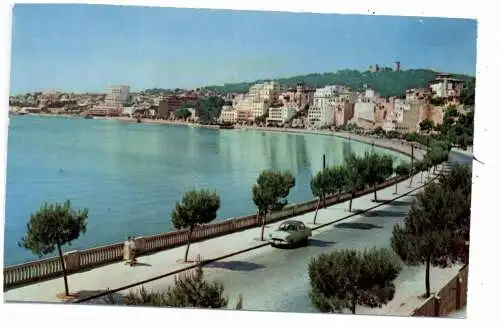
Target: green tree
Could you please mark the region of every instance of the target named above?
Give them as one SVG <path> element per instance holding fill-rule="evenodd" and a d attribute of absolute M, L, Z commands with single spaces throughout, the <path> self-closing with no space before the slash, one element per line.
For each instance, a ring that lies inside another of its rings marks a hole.
<path fill-rule="evenodd" d="M 75 211 L 71 207 L 70 201 L 68 200 L 61 204 L 57 203 L 48 205 L 46 202 L 36 213 L 31 213 L 27 227 L 27 231 L 18 244 L 20 246 L 30 250 L 40 257 L 51 253 L 57 249 L 64 278 L 65 292 L 66 296 L 69 296 L 69 292 L 66 267 L 63 256 L 62 247 L 67 244 L 71 245 L 72 241 L 78 239 L 81 234 L 86 232 L 88 213 L 88 209 L 84 209 Z"/>
<path fill-rule="evenodd" d="M 184 120 L 190 117 L 191 116 L 191 112 L 185 108 L 183 107 L 179 109 L 174 113 L 174 114 L 177 119 L 184 119 Z"/>
<path fill-rule="evenodd" d="M 427 132 L 429 132 L 433 130 L 434 128 L 434 122 L 426 118 L 427 119 L 425 119 L 419 123 L 420 131 Z"/>
<path fill-rule="evenodd" d="M 367 162 L 365 158 L 357 156 L 351 153 L 346 156 L 344 165 L 345 169 L 346 177 L 346 186 L 351 196 L 349 203 L 349 212 L 352 212 L 352 202 L 357 192 L 358 191 L 364 189 L 366 185 L 365 177 L 366 177 L 367 166 Z"/>
<path fill-rule="evenodd" d="M 406 162 L 402 162 L 395 168 L 395 172 L 397 176 L 406 176 L 410 175 L 411 171 L 411 166 L 410 164 Z M 398 194 L 397 189 L 398 184 L 395 184 L 395 190 L 394 194 Z"/>
<path fill-rule="evenodd" d="M 323 206 L 326 197 L 340 192 L 345 185 L 345 170 L 343 166 L 333 166 L 335 167 L 326 168 L 322 170 L 315 175 L 311 181 L 311 189 L 313 196 L 318 197 L 318 204 L 315 213 L 313 223 L 316 224 L 317 215 L 321 201 L 323 201 Z"/>
<path fill-rule="evenodd" d="M 439 175 L 438 180 L 441 185 L 450 193 L 456 193 L 461 195 L 460 200 L 464 200 L 464 204 L 459 204 L 457 208 L 457 214 L 454 226 L 455 239 L 453 239 L 451 249 L 451 257 L 465 264 L 468 264 L 469 258 L 469 253 L 471 205 L 472 183 L 472 175 L 471 168 L 466 165 L 458 165 L 458 164 L 451 167 L 451 169 L 448 173 Z"/>
<path fill-rule="evenodd" d="M 308 269 L 311 287 L 310 297 L 314 306 L 322 312 L 341 312 L 347 308 L 355 315 L 357 305 L 372 307 L 379 307 L 393 299 L 395 291 L 394 281 L 401 269 L 399 262 L 388 249 L 378 249 L 374 248 L 362 252 L 347 249 L 324 254 L 312 259 Z"/>
<path fill-rule="evenodd" d="M 210 282 L 205 279 L 203 270 L 200 264 L 196 269 L 182 273 L 174 278 L 174 284 L 163 291 L 149 291 L 142 287 L 137 291 L 131 291 L 123 299 L 123 303 L 126 305 L 140 306 L 192 308 L 222 309 L 227 308 L 228 300 L 224 295 L 224 288 L 222 283 L 217 281 Z M 112 295 L 108 295 L 105 303 L 112 304 L 120 304 Z M 242 309 L 242 298 L 241 295 L 236 305 L 236 309 Z"/>
<path fill-rule="evenodd" d="M 380 136 L 384 136 L 385 134 L 385 132 L 383 128 L 379 126 L 380 127 L 375 128 L 373 132 L 374 135 Z"/>
<path fill-rule="evenodd" d="M 295 179 L 291 172 L 287 171 L 264 170 L 257 179 L 257 183 L 253 185 L 252 190 L 254 204 L 257 206 L 259 215 L 262 219 L 261 240 L 264 241 L 264 231 L 267 215 L 273 211 L 282 209 L 287 203 L 287 198 L 291 189 L 295 186 Z"/>
<path fill-rule="evenodd" d="M 378 202 L 376 185 L 384 182 L 387 178 L 391 176 L 393 172 L 393 161 L 391 156 L 385 155 L 380 155 L 376 153 L 372 152 L 373 153 L 365 153 L 364 161 L 366 164 L 366 169 L 364 172 L 365 177 L 363 179 L 366 184 L 374 188 L 374 201 Z"/>
<path fill-rule="evenodd" d="M 187 247 L 185 252 L 184 261 L 187 262 L 187 259 L 193 231 L 196 225 L 209 223 L 217 217 L 217 212 L 220 207 L 220 198 L 216 192 L 202 189 L 198 191 L 195 190 L 187 192 L 182 199 L 182 203 L 177 202 L 175 208 L 172 213 L 171 218 L 173 224 L 176 229 L 188 229 L 188 240 Z"/>
<path fill-rule="evenodd" d="M 460 236 L 455 232 L 458 227 L 457 221 L 463 210 L 463 206 L 467 203 L 463 193 L 449 191 L 439 183 L 432 182 L 417 197 L 403 223 L 395 225 L 391 239 L 391 245 L 394 251 L 400 256 L 403 261 L 409 265 L 425 264 L 426 268 L 425 277 L 425 297 L 430 297 L 430 265 L 445 267 L 458 261 L 454 251 L 455 245 L 454 239 Z"/>

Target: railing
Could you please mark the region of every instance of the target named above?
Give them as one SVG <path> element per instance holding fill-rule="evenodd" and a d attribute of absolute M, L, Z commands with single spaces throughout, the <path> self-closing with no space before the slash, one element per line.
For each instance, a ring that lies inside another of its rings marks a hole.
<path fill-rule="evenodd" d="M 423 304 L 413 312 L 412 316 L 438 317 L 447 315 L 453 312 L 461 309 L 466 305 L 467 301 L 468 271 L 468 265 L 461 268 L 458 274 L 450 281 L 436 294 L 431 296 L 423 302 Z"/>
<path fill-rule="evenodd" d="M 62 275 L 62 268 L 58 256 L 4 268 L 4 289 L 14 288 L 20 285 L 37 282 Z M 119 261 L 123 258 L 123 243 L 114 244 L 85 250 L 78 250 L 65 253 L 63 257 L 68 274 L 74 273 L 111 263 Z M 191 241 L 197 242 L 259 226 L 261 222 L 256 213 L 247 216 L 232 218 L 219 222 L 201 226 L 194 230 Z M 188 230 L 179 230 L 145 237 L 139 237 L 135 239 L 139 255 L 144 255 L 176 247 L 187 243 Z M 278 211 L 274 212 L 266 219 L 266 223 L 271 223 L 316 210 L 317 200 L 311 200 L 295 204 L 291 204 Z M 351 196 L 349 192 L 326 198 L 324 206 L 329 206 L 349 200 Z M 381 189 L 408 178 L 408 176 L 391 178 L 376 187 L 376 189 Z M 354 196 L 359 197 L 373 192 L 375 188 L 371 187 L 357 192 Z M 403 150 L 392 148 L 394 151 L 409 154 Z"/>

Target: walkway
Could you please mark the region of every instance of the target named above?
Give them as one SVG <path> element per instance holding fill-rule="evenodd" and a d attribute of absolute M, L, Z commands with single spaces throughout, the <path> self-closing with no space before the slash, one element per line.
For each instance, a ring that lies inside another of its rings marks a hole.
<path fill-rule="evenodd" d="M 207 278 L 221 278 L 226 286 L 226 291 L 234 298 L 236 293 L 243 292 L 245 309 L 270 310 L 290 310 L 285 307 L 268 307 L 270 302 L 263 301 L 261 296 L 280 296 L 293 302 L 293 297 L 289 294 L 295 290 L 303 293 L 298 298 L 307 298 L 307 283 L 304 287 L 304 278 L 308 279 L 305 265 L 310 258 L 320 252 L 342 247 L 353 247 L 357 248 L 370 247 L 374 245 L 387 246 L 393 225 L 403 219 L 412 197 L 408 196 L 390 205 L 383 206 L 367 214 L 355 216 L 335 226 L 330 225 L 315 231 L 309 247 L 291 250 L 276 249 L 268 246 L 235 256 L 207 266 Z M 68 279 L 70 290 L 80 296 L 93 295 L 100 292 L 130 284 L 182 268 L 187 265 L 182 262 L 185 246 L 138 258 L 140 266 L 132 268 L 119 263 L 109 265 L 88 271 L 71 275 Z M 259 239 L 260 227 L 241 232 L 193 244 L 190 250 L 190 259 L 194 260 L 199 253 L 205 260 L 263 244 Z M 12 301 L 60 302 L 56 295 L 62 292 L 64 287 L 62 278 L 51 280 L 7 291 L 4 295 L 4 300 Z M 318 224 L 326 223 L 348 215 L 348 201 L 321 210 L 318 215 Z M 352 203 L 354 209 L 366 209 L 374 205 L 371 194 L 357 199 Z M 146 288 L 163 289 L 172 283 L 173 276 L 147 284 Z M 394 198 L 394 187 L 390 187 L 378 192 L 379 198 L 388 200 Z M 313 212 L 295 217 L 312 227 Z M 410 191 L 408 187 L 409 180 L 399 184 L 398 190 L 400 194 Z M 293 262 L 303 271 L 290 271 L 289 266 Z M 252 273 L 246 278 L 240 278 L 233 274 Z M 275 228 L 280 222 L 267 226 L 267 232 Z M 414 178 L 414 189 L 419 182 L 420 174 Z M 285 280 L 281 273 L 288 273 L 293 277 Z M 293 307 L 292 311 L 297 311 L 307 304 L 301 303 L 298 308 Z M 262 290 L 254 288 L 258 286 L 264 288 L 267 294 L 262 294 Z M 415 150 L 415 156 L 422 157 L 421 151 Z M 279 282 L 289 285 L 281 288 Z M 398 145 L 402 149 L 409 148 L 405 145 Z M 369 138 L 362 137 L 366 142 L 371 142 Z M 252 284 L 252 277 L 259 280 Z M 279 266 L 283 272 L 276 272 Z M 374 140 L 378 145 L 381 141 Z M 256 274 L 262 269 L 261 275 Z M 284 305 L 281 300 L 277 303 Z"/>

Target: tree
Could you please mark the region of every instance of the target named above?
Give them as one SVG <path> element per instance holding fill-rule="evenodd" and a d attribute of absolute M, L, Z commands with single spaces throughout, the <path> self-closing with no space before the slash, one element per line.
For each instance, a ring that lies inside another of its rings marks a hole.
<path fill-rule="evenodd" d="M 427 119 L 425 119 L 419 123 L 420 131 L 427 132 L 429 132 L 433 130 L 434 126 L 434 122 L 426 118 Z"/>
<path fill-rule="evenodd" d="M 367 162 L 365 158 L 359 157 L 354 154 L 350 153 L 346 157 L 344 166 L 346 174 L 346 186 L 350 192 L 351 196 L 349 204 L 349 212 L 352 212 L 352 202 L 355 196 L 356 192 L 365 188 L 366 184 L 365 180 L 367 167 Z"/>
<path fill-rule="evenodd" d="M 461 200 L 465 200 L 464 204 L 459 204 L 457 208 L 457 214 L 455 223 L 455 238 L 452 242 L 451 251 L 451 257 L 465 264 L 468 264 L 469 258 L 469 243 L 471 207 L 472 177 L 472 173 L 470 167 L 463 165 L 454 165 L 448 173 L 439 175 L 438 182 L 450 193 L 457 193 L 462 195 Z"/>
<path fill-rule="evenodd" d="M 84 209 L 75 211 L 71 207 L 70 201 L 68 200 L 61 204 L 57 203 L 48 205 L 46 202 L 36 213 L 30 215 L 26 233 L 18 244 L 20 246 L 30 250 L 40 257 L 51 253 L 57 248 L 64 279 L 65 291 L 66 296 L 69 296 L 69 292 L 66 267 L 63 256 L 62 247 L 67 244 L 71 245 L 72 241 L 78 239 L 81 234 L 86 232 L 88 213 L 88 209 Z"/>
<path fill-rule="evenodd" d="M 174 278 L 174 284 L 163 291 L 149 291 L 142 287 L 137 291 L 132 291 L 127 294 L 123 300 L 125 305 L 164 307 L 186 307 L 197 308 L 220 309 L 227 308 L 228 303 L 228 299 L 224 297 L 224 288 L 221 282 L 216 281 L 210 282 L 205 279 L 201 264 L 196 269 L 182 273 Z M 118 304 L 118 302 L 109 294 L 105 303 L 112 304 Z M 235 309 L 242 309 L 242 297 L 240 296 Z"/>
<path fill-rule="evenodd" d="M 372 307 L 379 307 L 391 300 L 395 292 L 393 281 L 397 276 L 401 269 L 399 262 L 388 249 L 378 249 L 374 248 L 362 252 L 346 249 L 325 254 L 311 260 L 308 269 L 311 287 L 310 297 L 313 305 L 322 312 L 341 312 L 347 308 L 355 315 L 357 305 Z"/>
<path fill-rule="evenodd" d="M 378 202 L 376 185 L 384 182 L 393 172 L 393 161 L 391 156 L 385 155 L 380 155 L 376 153 L 372 152 L 373 153 L 366 153 L 364 159 L 366 165 L 366 169 L 364 172 L 364 181 L 368 186 L 372 186 L 374 189 L 374 201 Z"/>
<path fill-rule="evenodd" d="M 257 206 L 259 215 L 262 219 L 261 240 L 264 241 L 264 230 L 266 222 L 266 215 L 273 211 L 282 209 L 287 203 L 287 197 L 292 187 L 295 187 L 295 179 L 291 172 L 287 171 L 264 170 L 259 176 L 257 180 L 257 184 L 254 184 L 252 188 L 253 200 L 254 204 Z"/>
<path fill-rule="evenodd" d="M 217 212 L 220 207 L 220 197 L 214 192 L 202 189 L 198 191 L 194 190 L 188 192 L 183 196 L 182 203 L 177 202 L 175 208 L 172 213 L 172 223 L 176 229 L 188 229 L 188 241 L 186 251 L 185 250 L 184 262 L 187 262 L 187 259 L 193 231 L 196 225 L 209 223 L 217 217 Z"/>
<path fill-rule="evenodd" d="M 185 108 L 184 107 L 179 109 L 174 113 L 174 114 L 176 118 L 180 119 L 184 119 L 184 120 L 190 117 L 191 116 L 191 112 Z"/>
<path fill-rule="evenodd" d="M 410 164 L 406 162 L 402 162 L 395 168 L 395 172 L 397 176 L 406 176 L 410 175 L 411 170 L 411 166 Z M 397 185 L 399 184 L 395 184 L 395 190 L 394 194 L 397 194 Z"/>
<path fill-rule="evenodd" d="M 382 127 L 378 126 L 380 127 L 375 128 L 373 132 L 373 134 L 377 135 L 378 136 L 384 136 L 385 134 L 385 132 Z"/>
<path fill-rule="evenodd" d="M 341 191 L 345 184 L 345 171 L 343 166 L 333 166 L 335 167 L 326 168 L 322 170 L 315 175 L 311 181 L 311 189 L 313 196 L 318 197 L 318 203 L 314 217 L 313 223 L 316 224 L 317 215 L 321 200 L 324 203 L 326 196 L 333 195 Z"/>
<path fill-rule="evenodd" d="M 425 264 L 426 268 L 425 281 L 425 297 L 430 297 L 430 265 L 445 267 L 456 262 L 457 258 L 455 252 L 455 239 L 460 237 L 456 229 L 460 226 L 456 224 L 463 211 L 463 206 L 467 203 L 463 193 L 450 191 L 442 185 L 434 182 L 428 185 L 423 192 L 419 193 L 408 214 L 402 224 L 397 224 L 393 229 L 391 240 L 391 245 L 394 251 L 400 256 L 403 261 L 409 265 Z"/>

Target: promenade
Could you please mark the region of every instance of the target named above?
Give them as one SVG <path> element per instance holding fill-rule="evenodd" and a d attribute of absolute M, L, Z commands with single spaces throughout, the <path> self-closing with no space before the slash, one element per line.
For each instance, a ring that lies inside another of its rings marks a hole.
<path fill-rule="evenodd" d="M 310 258 L 318 253 L 342 247 L 364 248 L 376 245 L 387 246 L 393 225 L 404 218 L 407 209 L 400 209 L 393 214 L 390 213 L 398 202 L 408 207 L 416 191 L 392 204 L 382 206 L 371 212 L 370 217 L 365 214 L 353 216 L 340 222 L 347 225 L 351 223 L 362 228 L 354 230 L 339 229 L 340 225 L 328 225 L 314 231 L 310 246 L 295 250 L 287 250 L 277 249 L 267 246 L 207 265 L 207 278 L 220 279 L 227 285 L 226 291 L 233 303 L 237 293 L 244 293 L 245 309 L 266 310 L 288 310 L 280 308 L 268 308 L 268 302 L 262 302 L 263 292 L 278 291 L 279 295 L 267 294 L 273 298 L 288 296 L 281 293 L 288 288 L 271 287 L 282 283 L 291 284 L 300 283 L 304 294 L 304 272 L 304 265 Z M 70 290 L 76 297 L 81 298 L 141 281 L 191 266 L 182 262 L 185 245 L 139 258 L 139 265 L 135 267 L 126 266 L 122 263 L 115 263 L 84 272 L 73 274 L 68 277 Z M 189 257 L 192 262 L 198 255 L 207 260 L 265 244 L 260 241 L 260 227 L 192 244 Z M 59 302 L 63 302 L 56 296 L 64 290 L 63 279 L 58 278 L 10 290 L 4 293 L 4 301 Z M 396 301 L 406 306 L 402 310 L 392 303 L 386 314 L 400 314 L 417 308 L 420 301 L 416 299 L 415 292 L 422 293 L 424 276 L 420 268 L 413 268 L 404 274 L 403 286 L 410 281 L 412 289 L 398 290 Z M 334 221 L 350 215 L 347 210 L 348 201 L 319 210 L 316 226 Z M 297 258 L 300 276 L 288 281 L 275 270 L 280 265 L 284 273 L 292 273 L 283 257 L 287 258 L 298 252 L 305 253 Z M 445 270 L 432 269 L 432 289 L 439 289 L 440 284 L 452 278 L 458 270 L 453 268 Z M 395 144 L 385 140 L 378 140 L 360 136 L 351 136 L 352 139 L 386 146 L 408 152 L 410 146 L 403 144 Z M 378 205 L 371 201 L 373 193 L 354 199 L 353 209 L 362 210 Z M 173 283 L 174 275 L 148 283 L 145 287 L 151 289 L 164 289 Z M 399 184 L 398 189 L 399 195 L 409 192 L 422 185 L 419 174 L 413 180 L 413 187 L 409 188 L 409 179 Z M 246 273 L 256 278 L 267 278 L 272 281 L 258 289 L 246 279 L 236 277 L 242 273 Z M 395 198 L 393 186 L 378 191 L 380 200 L 389 200 Z M 294 217 L 303 221 L 310 227 L 316 227 L 312 223 L 314 212 Z M 385 221 L 384 230 L 367 230 L 362 227 L 370 224 L 375 227 Z M 281 222 L 266 226 L 266 234 L 277 227 Z M 421 150 L 415 150 L 415 156 L 420 159 L 423 155 Z M 262 269 L 264 277 L 255 274 Z M 335 242 L 331 241 L 333 233 Z"/>

